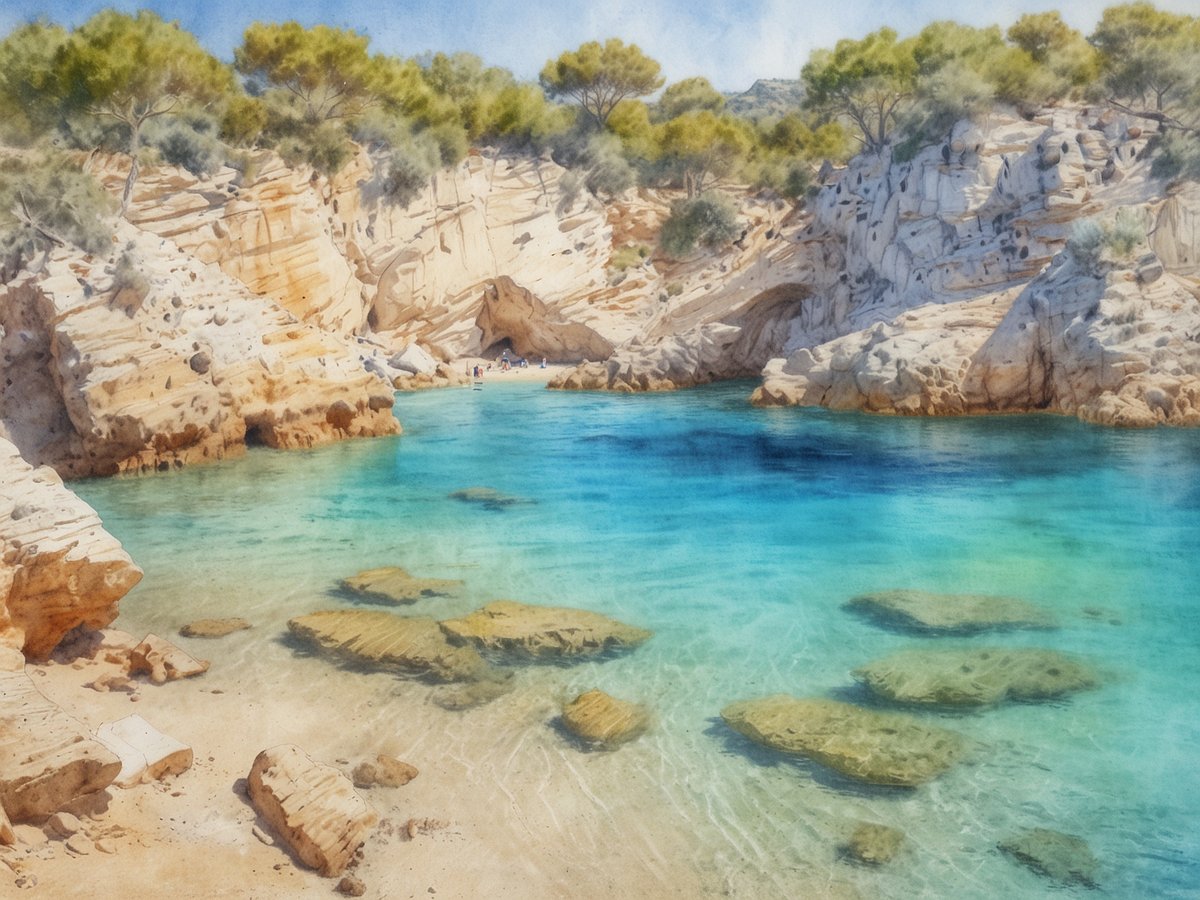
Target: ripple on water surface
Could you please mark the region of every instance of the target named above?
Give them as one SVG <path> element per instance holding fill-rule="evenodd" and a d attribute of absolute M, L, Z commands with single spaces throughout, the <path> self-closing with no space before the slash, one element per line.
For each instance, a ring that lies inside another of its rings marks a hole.
<path fill-rule="evenodd" d="M 405 435 L 286 454 L 254 449 L 243 460 L 142 479 L 82 482 L 76 485 L 147 573 L 123 605 L 119 627 L 172 634 L 185 621 L 206 616 L 242 615 L 257 626 L 203 647 L 215 662 L 266 691 L 289 691 L 314 704 L 344 704 L 312 679 L 336 678 L 339 692 L 363 678 L 379 721 L 404 711 L 415 753 L 432 741 L 463 782 L 443 795 L 461 820 L 491 795 L 520 833 L 509 839 L 553 883 L 553 840 L 610 848 L 612 828 L 621 828 L 623 849 L 606 851 L 654 893 L 686 867 L 703 893 L 774 897 L 833 880 L 853 885 L 865 896 L 1038 896 L 1052 885 L 996 850 L 997 842 L 1026 828 L 1045 827 L 1084 837 L 1100 861 L 1100 892 L 1116 897 L 1194 896 L 1200 888 L 1197 829 L 1200 663 L 1196 581 L 1200 542 L 1200 447 L 1190 431 L 1117 432 L 1048 417 L 923 421 L 747 407 L 742 385 L 644 398 L 549 392 L 527 386 L 489 384 L 485 390 L 401 395 L 396 404 Z M 1001 705 L 971 712 L 917 711 L 917 716 L 965 735 L 974 746 L 968 761 L 915 791 L 857 786 L 808 761 L 781 757 L 728 730 L 717 713 L 734 700 L 782 693 L 864 701 L 849 672 L 869 661 L 910 648 L 994 646 L 1048 647 L 1089 659 L 1103 674 L 1101 687 L 1050 703 Z M 649 643 L 617 659 L 521 669 L 513 692 L 473 711 L 450 713 L 429 703 L 427 686 L 333 670 L 281 640 L 288 617 L 350 603 L 335 588 L 349 574 L 384 565 L 402 566 L 418 577 L 462 579 L 458 595 L 421 600 L 410 612 L 446 619 L 500 598 L 589 608 L 656 632 Z M 946 638 L 882 628 L 842 608 L 854 595 L 893 588 L 1018 597 L 1055 615 L 1058 629 Z M 563 703 L 593 686 L 653 709 L 651 732 L 610 754 L 584 754 L 549 726 Z M 900 826 L 908 836 L 899 857 L 878 869 L 848 864 L 836 848 L 858 821 Z M 481 485 L 526 503 L 464 503 L 450 494 Z"/>

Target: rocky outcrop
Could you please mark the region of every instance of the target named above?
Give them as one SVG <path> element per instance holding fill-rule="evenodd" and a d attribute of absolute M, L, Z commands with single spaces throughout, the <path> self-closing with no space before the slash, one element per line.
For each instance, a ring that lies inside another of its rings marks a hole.
<path fill-rule="evenodd" d="M 649 714 L 643 706 L 615 698 L 600 690 L 593 689 L 579 695 L 562 709 L 562 722 L 568 731 L 585 743 L 607 749 L 612 749 L 638 737 L 649 727 Z"/>
<path fill-rule="evenodd" d="M 262 751 L 255 759 L 247 780 L 247 793 L 257 812 L 287 844 L 302 862 L 326 877 L 341 875 L 379 820 L 378 815 L 355 790 L 350 780 L 336 769 L 316 762 L 295 745 L 284 745 Z"/>
<path fill-rule="evenodd" d="M 885 626 L 921 634 L 972 634 L 984 631 L 1017 628 L 1046 628 L 1054 626 L 1055 620 L 1048 613 L 1020 599 L 993 595 L 945 594 L 924 591 L 900 589 L 855 596 L 844 605 L 847 609 L 867 617 Z"/>
<path fill-rule="evenodd" d="M 24 461 L 12 444 L 0 438 L 0 643 L 21 649 L 30 659 L 46 658 L 67 633 L 80 626 L 102 628 L 117 618 L 117 602 L 142 578 L 142 573 L 113 537 L 106 532 L 94 510 L 64 487 L 58 475 L 49 468 L 34 468 Z"/>
<path fill-rule="evenodd" d="M 4 424 L 27 460 L 49 463 L 68 476 L 166 469 L 240 452 L 248 440 L 279 448 L 308 447 L 343 438 L 397 433 L 400 427 L 391 413 L 393 396 L 380 351 L 356 345 L 307 323 L 170 244 L 119 223 L 116 233 L 123 249 L 106 259 L 87 258 L 65 250 L 54 252 L 39 273 L 24 275 L 0 293 L 0 322 L 9 348 L 2 358 L 22 373 L 41 366 L 41 387 L 32 399 L 42 405 L 31 409 L 18 384 L 4 388 Z M 32 416 L 51 424 L 50 434 L 29 425 Z M 18 352 L 22 333 L 38 352 Z"/>
<path fill-rule="evenodd" d="M 636 647 L 651 637 L 652 632 L 628 625 L 591 611 L 568 608 L 536 606 L 500 599 L 464 617 L 442 621 L 440 628 L 456 642 L 523 658 L 552 659 L 601 655 L 609 652 Z"/>
<path fill-rule="evenodd" d="M 331 610 L 312 613 L 291 619 L 288 624 L 289 631 L 298 638 L 357 663 L 446 682 L 479 680 L 488 676 L 488 666 L 473 647 L 452 644 L 434 619 L 420 617 L 400 617 L 387 612 L 360 610 Z"/>
<path fill-rule="evenodd" d="M 781 752 L 809 758 L 847 777 L 870 784 L 913 787 L 937 777 L 963 758 L 967 749 L 966 740 L 954 732 L 930 726 L 913 717 L 895 713 L 883 713 L 832 700 L 795 698 L 784 694 L 731 704 L 721 711 L 722 719 L 734 730 L 760 744 Z"/>
<path fill-rule="evenodd" d="M 902 651 L 855 669 L 853 675 L 875 694 L 898 703 L 952 706 L 975 706 L 993 704 L 1007 700 L 1024 701 L 1047 700 L 1095 687 L 1099 682 L 1097 674 L 1081 661 L 1056 651 L 1037 648 L 980 648 L 974 649 L 930 650 L 925 649 Z"/>
<path fill-rule="evenodd" d="M 37 690 L 24 668 L 24 660 L 13 650 L 0 650 L 0 805 L 13 822 L 40 821 L 79 797 L 101 791 L 108 787 L 121 770 L 121 760 L 92 737 L 83 725 L 69 716 Z"/>
<path fill-rule="evenodd" d="M 464 583 L 460 580 L 421 578 L 412 577 L 406 569 L 398 567 L 382 567 L 363 571 L 340 582 L 340 587 L 349 594 L 369 601 L 390 604 L 411 604 L 425 598 L 451 595 L 458 592 Z"/>
<path fill-rule="evenodd" d="M 552 362 L 607 359 L 613 351 L 613 344 L 583 323 L 567 321 L 561 314 L 551 310 L 527 289 L 520 286 L 507 276 L 501 276 L 485 289 L 475 323 L 481 334 L 479 342 L 481 355 L 489 356 L 502 344 L 508 344 L 517 356 L 533 359 L 544 358 Z"/>

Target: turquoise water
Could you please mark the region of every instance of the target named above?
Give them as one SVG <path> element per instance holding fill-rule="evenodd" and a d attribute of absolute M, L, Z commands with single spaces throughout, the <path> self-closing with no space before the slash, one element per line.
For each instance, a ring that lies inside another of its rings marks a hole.
<path fill-rule="evenodd" d="M 291 659 L 278 637 L 288 615 L 346 604 L 329 592 L 338 578 L 378 565 L 401 565 L 422 576 L 463 578 L 465 594 L 411 610 L 442 617 L 500 598 L 591 608 L 655 631 L 651 642 L 621 659 L 528 673 L 515 694 L 476 711 L 447 713 L 421 700 L 422 727 L 445 730 L 449 743 L 472 717 L 511 732 L 514 747 L 534 728 L 546 748 L 562 739 L 525 713 L 545 699 L 596 686 L 653 707 L 658 721 L 651 735 L 608 756 L 655 780 L 655 791 L 633 790 L 621 803 L 648 825 L 629 839 L 626 865 L 646 864 L 647 896 L 656 896 L 657 861 L 670 849 L 712 895 L 793 896 L 800 877 L 846 882 L 868 897 L 1200 896 L 1200 615 L 1200 441 L 1195 431 L 1108 431 L 1049 416 L 931 421 L 748 407 L 745 384 L 638 397 L 549 392 L 535 386 L 490 384 L 486 388 L 397 395 L 404 436 L 291 453 L 255 450 L 239 461 L 148 478 L 75 484 L 147 574 L 123 604 L 118 628 L 167 632 L 201 615 L 242 615 L 261 625 L 212 650 L 214 661 L 255 674 L 256 659 Z M 729 701 L 773 693 L 849 696 L 852 668 L 902 647 L 955 644 L 1051 647 L 1083 655 L 1103 670 L 1104 686 L 1059 703 L 1011 705 L 974 714 L 921 714 L 976 741 L 971 761 L 916 791 L 861 790 L 751 747 L 719 724 L 718 712 Z M 841 609 L 855 593 L 898 587 L 1018 596 L 1055 612 L 1062 628 L 947 641 L 885 631 Z M 995 851 L 996 841 L 1019 829 L 1040 826 L 1084 836 L 1101 862 L 1101 889 L 1058 888 Z M 839 862 L 836 847 L 846 824 L 861 819 L 896 825 L 909 835 L 905 854 L 879 871 Z M 492 511 L 448 499 L 452 490 L 483 484 L 534 502 Z M 536 816 L 520 804 L 521 773 L 511 759 L 488 763 L 513 787 L 515 816 Z M 608 778 L 599 763 L 575 773 L 581 781 Z M 462 754 L 488 751 L 463 737 Z"/>

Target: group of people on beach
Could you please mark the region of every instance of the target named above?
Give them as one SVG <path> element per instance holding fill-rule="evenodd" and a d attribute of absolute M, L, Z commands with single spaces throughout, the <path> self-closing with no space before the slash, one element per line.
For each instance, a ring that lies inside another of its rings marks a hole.
<path fill-rule="evenodd" d="M 495 362 L 501 371 L 510 371 L 514 366 L 520 368 L 528 368 L 529 364 L 525 357 L 520 357 L 515 360 L 510 359 L 508 350 L 504 350 L 501 355 Z M 481 364 L 475 364 L 472 368 L 471 373 L 472 377 L 477 380 L 482 378 L 485 370 Z M 540 364 L 540 368 L 545 369 L 547 365 L 547 359 L 543 357 Z M 490 363 L 486 366 L 487 371 L 491 371 L 493 367 Z"/>

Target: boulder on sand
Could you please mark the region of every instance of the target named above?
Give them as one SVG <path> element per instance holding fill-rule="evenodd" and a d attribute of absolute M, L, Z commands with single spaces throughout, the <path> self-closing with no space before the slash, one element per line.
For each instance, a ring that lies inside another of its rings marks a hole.
<path fill-rule="evenodd" d="M 965 755 L 968 744 L 960 734 L 928 725 L 909 715 L 879 712 L 836 701 L 824 699 L 800 699 L 785 694 L 733 703 L 720 712 L 724 721 L 736 731 L 758 743 L 781 752 L 806 757 L 850 778 L 871 784 L 912 787 L 928 781 L 945 772 Z"/>
<path fill-rule="evenodd" d="M 562 720 L 567 730 L 583 741 L 604 748 L 614 748 L 641 735 L 649 727 L 649 716 L 645 708 L 637 704 L 615 698 L 600 690 L 594 689 L 581 694 L 562 709 Z"/>
<path fill-rule="evenodd" d="M 1046 612 L 1022 600 L 1007 597 L 965 594 L 944 594 L 902 589 L 859 595 L 847 602 L 846 608 L 866 616 L 882 625 L 910 632 L 933 635 L 946 634 L 970 634 L 990 630 L 1022 628 L 1049 628 L 1055 625 L 1054 619 Z"/>
<path fill-rule="evenodd" d="M 1084 663 L 1053 650 L 1033 648 L 972 648 L 948 650 L 908 650 L 899 652 L 854 670 L 853 675 L 876 695 L 900 703 L 952 706 L 972 706 L 993 704 L 1008 700 L 1029 701 L 1050 699 L 1097 686 L 1097 675 Z"/>
<path fill-rule="evenodd" d="M 102 724 L 96 733 L 96 739 L 121 759 L 121 769 L 114 781 L 118 787 L 127 788 L 172 774 L 179 774 L 188 770 L 194 761 L 192 748 L 158 731 L 139 715 L 134 714 L 116 721 Z"/>
<path fill-rule="evenodd" d="M 296 745 L 283 745 L 262 751 L 254 761 L 247 782 L 247 793 L 256 810 L 304 863 L 326 877 L 335 877 L 343 872 L 378 820 L 376 812 L 355 790 L 349 779 L 334 768 L 315 762 Z"/>
<path fill-rule="evenodd" d="M 651 637 L 651 632 L 619 622 L 597 613 L 579 609 L 537 606 L 500 599 L 462 618 L 441 621 L 441 627 L 454 641 L 473 644 L 481 649 L 537 659 L 552 659 L 599 655 L 609 651 L 635 647 Z"/>
<path fill-rule="evenodd" d="M 375 668 L 392 670 L 445 682 L 477 680 L 486 677 L 490 668 L 474 647 L 452 644 L 434 619 L 423 617 L 402 617 L 387 612 L 368 610 L 331 610 L 316 612 L 291 619 L 287 626 L 293 635 L 349 660 Z"/>
<path fill-rule="evenodd" d="M 207 671 L 210 665 L 208 661 L 197 659 L 164 639 L 149 633 L 129 654 L 129 674 L 147 673 L 154 684 L 162 684 L 172 680 L 199 675 Z"/>

